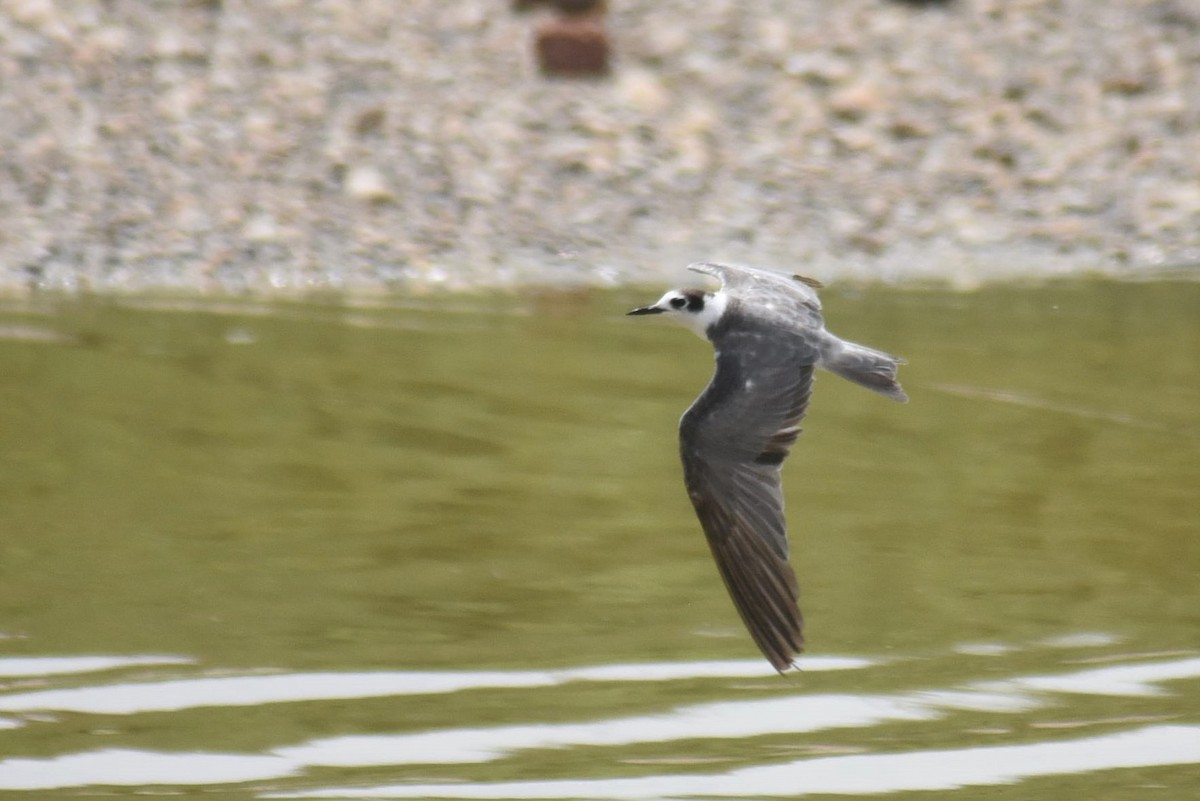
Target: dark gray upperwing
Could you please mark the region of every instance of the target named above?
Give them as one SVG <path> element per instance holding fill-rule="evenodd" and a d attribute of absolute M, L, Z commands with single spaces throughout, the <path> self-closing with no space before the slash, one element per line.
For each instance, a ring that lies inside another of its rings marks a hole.
<path fill-rule="evenodd" d="M 816 352 L 797 337 L 780 336 L 777 330 L 754 328 L 742 331 L 728 331 L 717 336 L 717 369 L 710 383 L 680 421 L 680 440 L 686 487 L 726 585 L 743 620 L 761 651 L 778 671 L 787 669 L 803 644 L 796 577 L 789 563 L 780 469 L 797 435 L 810 398 Z"/>

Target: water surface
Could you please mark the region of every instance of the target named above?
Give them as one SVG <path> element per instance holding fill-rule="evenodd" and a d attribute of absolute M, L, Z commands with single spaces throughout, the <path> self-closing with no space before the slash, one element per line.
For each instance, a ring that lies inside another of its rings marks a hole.
<path fill-rule="evenodd" d="M 1194 798 L 1200 775 L 1200 284 L 1078 283 L 966 293 L 875 289 L 824 293 L 832 330 L 909 358 L 901 376 L 913 401 L 899 406 L 825 374 L 784 477 L 810 648 L 801 673 L 778 678 L 756 654 L 721 586 L 680 483 L 674 424 L 711 373 L 709 347 L 682 329 L 621 316 L 661 292 L 547 293 L 525 296 L 397 299 L 376 306 L 59 302 L 7 305 L 0 317 L 0 797 L 56 798 L 65 793 L 203 793 L 206 797 L 603 798 L 755 798 L 906 793 L 906 798 L 1084 798 Z"/>

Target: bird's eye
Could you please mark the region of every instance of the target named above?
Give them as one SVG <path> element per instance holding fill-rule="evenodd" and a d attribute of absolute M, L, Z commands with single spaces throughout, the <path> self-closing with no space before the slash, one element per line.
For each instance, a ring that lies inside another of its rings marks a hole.
<path fill-rule="evenodd" d="M 683 307 L 686 303 L 686 299 L 682 297 L 673 297 L 669 302 L 670 306 L 677 309 Z"/>

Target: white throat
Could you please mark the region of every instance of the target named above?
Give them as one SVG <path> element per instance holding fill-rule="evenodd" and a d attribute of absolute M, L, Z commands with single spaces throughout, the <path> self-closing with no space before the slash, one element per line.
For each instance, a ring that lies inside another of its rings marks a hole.
<path fill-rule="evenodd" d="M 725 311 L 728 301 L 728 297 L 722 289 L 706 300 L 704 307 L 701 311 L 694 313 L 684 313 L 676 316 L 686 326 L 701 337 L 707 339 L 707 329 L 719 320 Z"/>

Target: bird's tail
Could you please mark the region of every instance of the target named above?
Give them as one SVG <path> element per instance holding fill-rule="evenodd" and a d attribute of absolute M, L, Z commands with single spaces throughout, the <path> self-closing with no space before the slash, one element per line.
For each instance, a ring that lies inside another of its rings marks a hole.
<path fill-rule="evenodd" d="M 831 336 L 822 353 L 821 366 L 842 377 L 900 402 L 906 402 L 909 398 L 897 381 L 897 367 L 906 362 L 902 359 L 887 353 Z"/>

